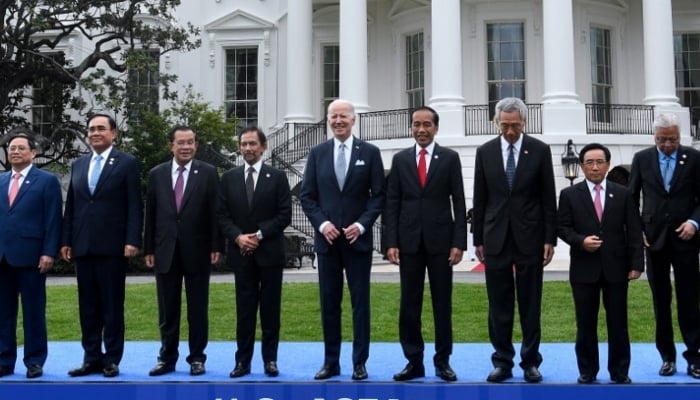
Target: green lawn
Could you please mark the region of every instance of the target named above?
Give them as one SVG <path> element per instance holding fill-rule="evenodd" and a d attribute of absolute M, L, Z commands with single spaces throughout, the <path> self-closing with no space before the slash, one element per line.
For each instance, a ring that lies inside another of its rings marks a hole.
<path fill-rule="evenodd" d="M 321 341 L 320 313 L 317 283 L 284 283 L 283 294 L 281 341 Z M 488 342 L 486 293 L 484 284 L 456 283 L 453 289 L 453 329 L 455 342 Z M 575 338 L 575 321 L 570 287 L 568 282 L 544 282 L 542 322 L 542 338 L 544 342 L 573 342 Z M 159 340 L 157 321 L 157 305 L 154 284 L 128 284 L 126 296 L 126 340 Z M 77 290 L 75 286 L 49 286 L 47 290 L 47 313 L 49 341 L 77 341 L 80 337 L 77 300 Z M 399 283 L 372 283 L 372 340 L 378 342 L 398 342 Z M 235 338 L 235 304 L 234 285 L 230 283 L 211 284 L 210 297 L 210 341 L 229 341 Z M 630 284 L 629 303 L 630 334 L 633 342 L 654 342 L 653 310 L 647 281 L 635 281 Z M 426 285 L 423 321 L 425 341 L 433 341 L 433 326 L 429 295 Z M 346 289 L 344 296 L 343 320 L 345 341 L 351 339 L 351 322 L 349 304 L 349 295 Z M 516 342 L 520 340 L 519 326 L 517 320 L 513 338 Z M 600 338 L 603 342 L 607 336 L 604 329 L 600 329 Z M 600 327 L 604 327 L 604 313 L 601 312 Z M 22 340 L 21 323 L 19 324 L 18 340 Z M 182 338 L 186 338 L 186 324 L 183 324 Z"/>

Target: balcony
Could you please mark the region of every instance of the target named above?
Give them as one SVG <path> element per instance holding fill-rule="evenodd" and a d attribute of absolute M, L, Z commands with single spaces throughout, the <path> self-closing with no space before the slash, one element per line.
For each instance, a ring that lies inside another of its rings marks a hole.
<path fill-rule="evenodd" d="M 589 134 L 633 134 L 652 135 L 654 114 L 653 106 L 639 105 L 605 104 L 586 104 L 586 132 Z"/>
<path fill-rule="evenodd" d="M 388 139 L 412 138 L 411 125 L 411 109 L 398 109 L 363 113 L 359 115 L 359 138 L 366 141 Z"/>
<path fill-rule="evenodd" d="M 464 122 L 465 136 L 469 136 L 490 135 L 495 136 L 501 133 L 499 129 L 492 120 L 489 105 L 468 105 L 464 107 Z M 525 132 L 529 134 L 542 134 L 542 121 L 541 104 L 526 104 L 528 109 L 527 122 Z"/>

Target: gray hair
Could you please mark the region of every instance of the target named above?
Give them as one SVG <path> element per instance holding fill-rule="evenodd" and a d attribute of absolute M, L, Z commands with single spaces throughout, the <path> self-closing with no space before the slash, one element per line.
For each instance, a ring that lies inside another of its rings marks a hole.
<path fill-rule="evenodd" d="M 337 105 L 339 104 L 348 106 L 352 116 L 354 119 L 356 115 L 354 105 L 349 101 L 342 99 L 335 99 L 328 105 L 327 110 L 327 114 L 330 114 L 330 110 L 332 106 Z"/>
<path fill-rule="evenodd" d="M 496 104 L 495 109 L 494 121 L 497 123 L 499 122 L 500 114 L 502 112 L 510 113 L 515 111 L 519 112 L 520 116 L 523 121 L 527 121 L 527 115 L 528 111 L 527 107 L 524 102 L 520 99 L 515 97 L 507 97 L 502 99 Z"/>
<path fill-rule="evenodd" d="M 679 128 L 679 120 L 677 114 L 666 113 L 662 113 L 657 115 L 653 123 L 654 130 L 661 128 L 669 128 L 674 127 Z"/>

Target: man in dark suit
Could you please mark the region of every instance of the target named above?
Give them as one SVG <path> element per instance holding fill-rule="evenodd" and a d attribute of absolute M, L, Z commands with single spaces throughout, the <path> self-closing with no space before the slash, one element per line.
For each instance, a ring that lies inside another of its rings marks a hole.
<path fill-rule="evenodd" d="M 216 215 L 218 200 L 218 172 L 210 164 L 194 159 L 197 147 L 196 134 L 192 128 L 185 126 L 177 126 L 169 133 L 169 146 L 174 158 L 155 167 L 149 172 L 145 217 L 144 252 L 146 266 L 155 270 L 158 303 L 161 344 L 157 365 L 149 372 L 149 376 L 158 376 L 174 371 L 178 356 L 180 328 L 182 283 L 184 278 L 187 307 L 189 354 L 187 358 L 192 376 L 204 374 L 206 357 L 204 350 L 208 341 L 208 307 L 210 265 L 218 263 L 221 253 Z"/>
<path fill-rule="evenodd" d="M 543 359 L 539 351 L 541 335 L 540 321 L 543 269 L 552 259 L 556 242 L 556 197 L 550 146 L 522 132 L 526 124 L 527 108 L 519 98 L 503 98 L 495 106 L 495 122 L 501 131 L 501 136 L 487 142 L 478 148 L 476 153 L 473 201 L 474 206 L 473 235 L 476 256 L 484 265 L 489 307 L 489 336 L 495 351 L 491 357 L 494 368 L 487 378 L 488 382 L 501 382 L 512 377 L 513 360 L 515 352 L 512 342 L 515 294 L 517 285 L 517 300 L 523 339 L 520 364 L 527 382 L 538 382 L 543 380 L 538 368 Z"/>
<path fill-rule="evenodd" d="M 570 281 L 574 300 L 577 329 L 575 348 L 579 371 L 578 382 L 584 384 L 595 382 L 599 367 L 598 336 L 597 330 L 601 291 L 605 310 L 608 335 L 608 370 L 613 383 L 627 384 L 631 383 L 628 373 L 631 359 L 627 319 L 627 303 L 628 281 L 639 278 L 644 268 L 641 229 L 637 208 L 627 187 L 605 180 L 611 157 L 609 148 L 597 143 L 591 143 L 580 149 L 579 160 L 586 179 L 561 191 L 558 212 L 558 236 L 570 246 Z"/>
<path fill-rule="evenodd" d="M 672 289 L 669 270 L 672 264 L 675 281 L 678 322 L 682 337 L 687 348 L 682 354 L 688 363 L 687 374 L 700 380 L 700 277 L 698 255 L 700 244 L 697 231 L 700 220 L 700 153 L 692 147 L 681 146 L 678 119 L 674 114 L 661 114 L 654 120 L 654 137 L 656 146 L 637 152 L 633 158 L 629 186 L 638 205 L 642 196 L 641 218 L 644 232 L 643 238 L 647 259 L 647 274 L 652 293 L 656 323 L 656 346 L 662 359 L 662 365 L 659 371 L 660 376 L 670 376 L 676 373 L 676 351 L 674 339 L 671 306 Z"/>
<path fill-rule="evenodd" d="M 304 212 L 315 230 L 314 247 L 318 255 L 322 322 L 325 351 L 324 363 L 314 379 L 326 379 L 340 374 L 339 360 L 341 345 L 341 304 L 343 289 L 343 270 L 347 280 L 351 298 L 353 318 L 353 380 L 364 380 L 368 376 L 365 364 L 369 354 L 370 330 L 370 290 L 369 286 L 373 244 L 372 226 L 383 209 L 385 179 L 379 148 L 352 136 L 352 128 L 355 122 L 355 113 L 353 105 L 347 101 L 338 99 L 329 104 L 327 120 L 334 137 L 310 150 L 305 170 L 300 196 Z"/>
<path fill-rule="evenodd" d="M 117 135 L 116 123 L 109 115 L 95 114 L 88 119 L 88 141 L 93 151 L 75 161 L 71 167 L 70 182 L 65 204 L 61 256 L 68 262 L 75 261 L 78 287 L 79 311 L 82 337 L 81 342 L 84 350 L 83 365 L 68 372 L 71 377 L 100 373 L 107 377 L 116 377 L 119 373 L 118 366 L 123 355 L 124 345 L 124 302 L 127 259 L 136 255 L 142 241 L 143 214 L 140 187 L 138 162 L 132 155 L 116 150 L 112 145 Z M 101 352 L 104 343 L 105 353 Z"/>
<path fill-rule="evenodd" d="M 61 229 L 62 194 L 60 185 L 56 176 L 32 166 L 32 161 L 36 155 L 35 141 L 26 133 L 17 133 L 9 141 L 7 152 L 12 169 L 0 176 L 0 197 L 0 377 L 13 374 L 17 355 L 16 331 L 18 312 L 18 299 L 21 295 L 24 333 L 24 363 L 27 368 L 26 378 L 37 378 L 43 374 L 43 366 L 47 357 L 47 333 L 45 312 L 46 300 L 45 286 L 46 274 L 52 267 L 59 250 Z"/>
<path fill-rule="evenodd" d="M 393 158 L 388 181 L 386 205 L 384 215 L 386 226 L 387 260 L 399 266 L 401 290 L 399 324 L 399 335 L 403 351 L 408 363 L 404 369 L 393 376 L 393 380 L 402 381 L 425 376 L 423 361 L 424 353 L 424 342 L 421 332 L 421 316 L 426 268 L 429 279 L 435 325 L 435 353 L 433 360 L 437 377 L 447 381 L 454 381 L 458 378 L 448 363 L 452 350 L 452 300 L 453 266 L 459 263 L 467 246 L 466 206 L 464 196 L 462 170 L 459 154 L 434 142 L 439 126 L 439 117 L 436 111 L 429 107 L 419 107 L 412 112 L 412 132 L 417 144 L 396 154 Z"/>
<path fill-rule="evenodd" d="M 236 330 L 237 350 L 235 356 L 236 364 L 230 375 L 231 379 L 249 375 L 255 340 L 257 312 L 259 306 L 262 335 L 261 348 L 265 375 L 273 377 L 278 375 L 277 355 L 279 339 L 282 280 L 285 263 L 284 230 L 290 224 L 292 213 L 290 188 L 285 173 L 263 163 L 261 157 L 267 147 L 266 137 L 262 130 L 256 127 L 247 127 L 239 135 L 239 148 L 246 164 L 227 171 L 222 177 L 218 216 L 219 224 L 222 233 L 229 243 L 227 260 L 233 267 L 235 277 L 237 326 Z"/>

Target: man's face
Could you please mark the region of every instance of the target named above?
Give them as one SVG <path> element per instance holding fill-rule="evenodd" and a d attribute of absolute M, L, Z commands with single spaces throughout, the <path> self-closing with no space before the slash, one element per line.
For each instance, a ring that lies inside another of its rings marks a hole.
<path fill-rule="evenodd" d="M 673 127 L 661 128 L 656 128 L 654 135 L 654 138 L 658 149 L 663 153 L 669 157 L 673 152 L 677 150 L 680 144 L 680 135 L 679 130 L 677 126 L 671 126 Z"/>
<path fill-rule="evenodd" d="M 426 147 L 432 143 L 438 131 L 438 127 L 434 122 L 434 115 L 428 110 L 417 110 L 412 115 L 412 125 L 411 123 L 413 137 L 418 145 L 422 147 Z"/>
<path fill-rule="evenodd" d="M 593 149 L 588 151 L 584 154 L 582 163 L 581 164 L 586 179 L 596 184 L 598 184 L 604 180 L 609 168 L 609 163 L 606 159 L 604 151 L 600 149 Z"/>
<path fill-rule="evenodd" d="M 508 143 L 513 144 L 519 139 L 525 126 L 525 122 L 518 111 L 513 111 L 511 112 L 501 112 L 498 119 L 498 125 L 503 137 Z"/>
<path fill-rule="evenodd" d="M 341 141 L 344 141 L 352 135 L 352 128 L 355 122 L 355 117 L 352 113 L 351 107 L 349 105 L 342 103 L 332 103 L 329 108 L 327 117 L 328 124 L 336 138 Z"/>
<path fill-rule="evenodd" d="M 10 141 L 8 148 L 8 155 L 10 164 L 15 171 L 20 171 L 30 165 L 36 155 L 36 151 L 31 149 L 27 138 L 19 137 Z"/>
<path fill-rule="evenodd" d="M 267 144 L 263 145 L 261 143 L 257 132 L 253 131 L 249 131 L 241 135 L 239 146 L 242 155 L 247 164 L 252 165 L 256 163 L 261 159 L 262 155 L 267 148 Z"/>
<path fill-rule="evenodd" d="M 90 145 L 96 153 L 100 154 L 101 153 L 111 146 L 117 134 L 117 130 L 111 128 L 107 117 L 99 116 L 91 119 L 88 126 L 88 140 Z"/>
<path fill-rule="evenodd" d="M 183 166 L 193 159 L 197 149 L 197 144 L 195 134 L 192 130 L 177 130 L 174 134 L 173 140 L 169 145 L 171 151 L 177 164 Z"/>

